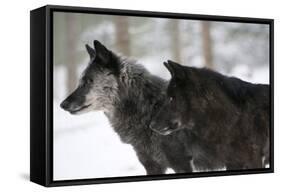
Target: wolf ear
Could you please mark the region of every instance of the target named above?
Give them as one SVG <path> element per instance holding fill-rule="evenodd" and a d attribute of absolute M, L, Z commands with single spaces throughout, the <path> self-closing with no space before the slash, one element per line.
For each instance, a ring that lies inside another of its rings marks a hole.
<path fill-rule="evenodd" d="M 184 71 L 183 66 L 177 63 L 170 60 L 166 61 L 168 62 L 164 62 L 165 67 L 168 69 L 172 77 L 180 77 L 178 78 L 184 77 Z"/>
<path fill-rule="evenodd" d="M 102 44 L 98 41 L 96 40 L 94 40 L 94 47 L 96 51 L 96 57 L 100 58 L 103 62 L 108 63 L 110 56 L 110 51 Z"/>
<path fill-rule="evenodd" d="M 90 58 L 94 58 L 96 55 L 96 53 L 94 49 L 92 48 L 87 44 L 85 46 L 88 53 L 90 57 Z"/>

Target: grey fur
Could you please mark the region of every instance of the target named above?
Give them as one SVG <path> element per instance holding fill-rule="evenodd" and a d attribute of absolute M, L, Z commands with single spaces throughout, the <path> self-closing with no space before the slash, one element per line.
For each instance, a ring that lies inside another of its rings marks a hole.
<path fill-rule="evenodd" d="M 122 142 L 132 145 L 137 155 L 139 160 L 146 169 L 147 174 L 163 174 L 169 166 L 177 172 L 191 172 L 191 156 L 184 146 L 181 142 L 185 137 L 183 132 L 166 136 L 161 135 L 156 133 L 149 128 L 149 125 L 153 115 L 157 109 L 158 104 L 160 105 L 164 99 L 167 82 L 160 78 L 151 74 L 142 66 L 135 61 L 120 57 L 108 50 L 98 42 L 94 42 L 96 54 L 87 45 L 87 49 L 90 54 L 91 60 L 82 77 L 78 88 L 67 98 L 62 102 L 61 107 L 70 112 L 76 114 L 92 110 L 100 110 L 104 111 L 116 133 L 119 135 Z M 96 55 L 94 59 L 91 55 Z"/>

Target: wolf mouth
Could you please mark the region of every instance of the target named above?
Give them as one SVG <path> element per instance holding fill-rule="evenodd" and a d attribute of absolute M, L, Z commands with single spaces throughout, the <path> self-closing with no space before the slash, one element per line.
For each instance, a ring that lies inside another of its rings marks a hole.
<path fill-rule="evenodd" d="M 174 130 L 169 127 L 165 127 L 164 129 L 160 130 L 155 129 L 151 128 L 151 129 L 161 135 L 165 135 L 164 136 L 168 135 L 173 132 L 173 131 Z"/>
<path fill-rule="evenodd" d="M 83 106 L 78 109 L 70 111 L 68 111 L 72 114 L 78 113 L 78 112 L 91 106 L 91 104 Z"/>

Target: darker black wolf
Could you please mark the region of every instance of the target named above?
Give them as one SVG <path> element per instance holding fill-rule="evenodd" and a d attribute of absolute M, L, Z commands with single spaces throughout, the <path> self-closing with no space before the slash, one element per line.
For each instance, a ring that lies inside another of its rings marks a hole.
<path fill-rule="evenodd" d="M 94 49 L 87 45 L 86 48 L 90 56 L 90 61 L 81 78 L 77 89 L 72 93 L 61 103 L 61 107 L 72 114 L 79 114 L 94 110 L 102 110 L 108 118 L 113 128 L 123 142 L 132 145 L 140 161 L 146 170 L 147 174 L 163 174 L 169 166 L 177 172 L 192 172 L 191 161 L 191 157 L 188 151 L 185 151 L 185 144 L 180 142 L 185 135 L 180 132 L 179 133 L 167 136 L 160 135 L 149 128 L 150 122 L 153 116 L 161 105 L 165 97 L 165 89 L 167 82 L 151 74 L 144 68 L 135 62 L 117 55 L 108 49 L 98 41 L 94 41 Z"/>
<path fill-rule="evenodd" d="M 224 166 L 229 170 L 262 168 L 269 163 L 269 120 L 270 106 L 269 95 L 270 91 L 268 85 L 256 84 L 249 83 L 233 77 L 228 77 L 213 71 L 207 69 L 182 66 L 172 61 L 163 64 L 170 72 L 172 77 L 168 86 L 165 101 L 162 107 L 154 117 L 150 126 L 152 130 L 163 135 L 172 135 L 180 130 L 185 130 L 188 136 L 186 142 L 192 153 L 194 164 L 204 161 L 210 157 L 219 164 Z"/>

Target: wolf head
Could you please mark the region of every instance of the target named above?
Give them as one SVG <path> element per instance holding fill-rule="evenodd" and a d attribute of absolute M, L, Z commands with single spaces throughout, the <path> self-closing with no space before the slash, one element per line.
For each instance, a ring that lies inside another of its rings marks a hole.
<path fill-rule="evenodd" d="M 86 45 L 86 49 L 89 55 L 89 62 L 87 67 L 84 71 L 79 81 L 78 87 L 60 104 L 61 108 L 73 114 L 79 114 L 94 110 L 107 110 L 112 104 L 117 93 L 118 86 L 117 79 L 119 69 L 119 65 L 115 55 L 103 45 L 99 41 L 95 40 L 94 43 L 94 49 L 87 44 Z"/>
<path fill-rule="evenodd" d="M 191 101 L 191 96 L 189 99 L 189 93 L 192 93 L 192 82 L 187 82 L 190 78 L 186 72 L 185 67 L 172 61 L 167 61 L 169 62 L 164 62 L 165 67 L 168 69 L 171 75 L 171 79 L 169 83 L 168 87 L 166 91 L 166 98 L 163 104 L 152 120 L 150 127 L 153 130 L 163 135 L 167 135 L 175 131 L 185 128 L 192 129 L 194 123 L 191 118 L 192 117 L 191 110 L 192 106 Z M 186 95 L 186 90 L 189 92 Z"/>

